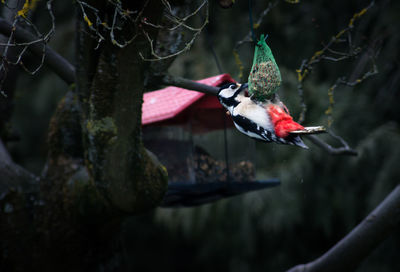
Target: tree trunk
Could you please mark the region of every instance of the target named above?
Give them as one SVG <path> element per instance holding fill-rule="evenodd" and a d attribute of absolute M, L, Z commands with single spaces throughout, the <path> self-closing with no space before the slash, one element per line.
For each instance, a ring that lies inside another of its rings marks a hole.
<path fill-rule="evenodd" d="M 157 206 L 161 200 L 166 189 L 167 179 L 167 174 L 162 166 L 152 160 L 144 148 L 141 137 L 141 108 L 143 92 L 145 88 L 145 78 L 150 77 L 149 63 L 142 60 L 138 53 L 148 55 L 150 51 L 150 45 L 143 35 L 138 37 L 134 42 L 123 48 L 118 47 L 109 42 L 105 42 L 95 51 L 93 41 L 84 33 L 88 31 L 85 21 L 81 20 L 78 32 L 80 36 L 78 43 L 79 50 L 78 63 L 78 86 L 77 90 L 81 112 L 81 122 L 86 165 L 96 187 L 111 206 L 125 212 L 132 213 Z M 143 16 L 153 21 L 161 17 L 162 9 L 159 4 L 149 3 L 144 12 Z M 138 5 L 134 10 L 141 10 L 142 6 Z"/>
<path fill-rule="evenodd" d="M 0 220 L 0 270 L 9 271 L 21 270 L 60 271 L 92 271 L 98 269 L 107 269 L 107 265 L 119 247 L 114 241 L 119 232 L 121 221 L 128 215 L 138 213 L 155 207 L 161 202 L 167 186 L 167 174 L 165 169 L 150 152 L 144 148 L 141 137 L 141 109 L 143 92 L 146 88 L 146 79 L 153 77 L 150 63 L 143 60 L 139 53 L 145 57 L 150 57 L 150 43 L 144 35 L 139 36 L 133 43 L 123 48 L 119 48 L 109 41 L 105 41 L 95 50 L 98 41 L 86 34 L 90 31 L 86 22 L 79 13 L 77 27 L 77 66 L 76 73 L 77 82 L 59 104 L 50 124 L 48 141 L 49 149 L 47 164 L 40 179 L 28 173 L 23 169 L 12 163 L 6 155 L 0 158 L 8 164 L 1 164 L 2 172 L 10 174 L 1 180 Z M 163 6 L 151 0 L 143 10 L 144 3 L 125 3 L 129 10 L 143 11 L 142 16 L 156 24 L 162 16 Z M 89 4 L 96 7 L 104 18 L 113 18 L 107 13 L 109 2 L 93 1 Z M 157 29 L 153 28 L 144 30 L 152 37 L 157 37 Z M 168 69 L 168 65 L 164 63 L 163 70 Z M 143 29 L 134 29 L 139 33 Z M 27 257 L 21 261 L 21 256 Z"/>

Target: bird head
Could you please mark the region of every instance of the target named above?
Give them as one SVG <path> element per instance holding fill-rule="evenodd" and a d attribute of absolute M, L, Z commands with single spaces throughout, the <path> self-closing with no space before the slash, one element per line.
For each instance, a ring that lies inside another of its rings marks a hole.
<path fill-rule="evenodd" d="M 247 83 L 242 84 L 236 83 L 229 83 L 220 87 L 220 89 L 218 93 L 218 97 L 222 105 L 226 108 L 233 107 L 231 106 L 236 106 L 239 102 L 236 98 L 240 93 L 246 89 L 247 89 L 248 85 Z"/>

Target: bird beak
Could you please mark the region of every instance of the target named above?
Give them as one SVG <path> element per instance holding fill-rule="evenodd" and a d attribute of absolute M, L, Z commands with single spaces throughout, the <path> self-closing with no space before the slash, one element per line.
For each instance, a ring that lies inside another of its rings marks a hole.
<path fill-rule="evenodd" d="M 240 88 L 243 90 L 248 88 L 248 83 L 243 83 L 245 84 L 242 84 Z"/>

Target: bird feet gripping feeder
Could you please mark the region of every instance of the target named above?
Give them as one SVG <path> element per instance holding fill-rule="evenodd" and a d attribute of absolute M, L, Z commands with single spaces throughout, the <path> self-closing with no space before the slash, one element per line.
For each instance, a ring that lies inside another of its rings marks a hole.
<path fill-rule="evenodd" d="M 168 189 L 161 206 L 169 207 L 198 205 L 235 195 L 279 185 L 279 181 L 275 179 L 260 181 L 256 180 L 254 156 L 254 142 L 246 137 L 240 137 L 233 128 L 233 123 L 215 96 L 175 87 L 168 87 L 161 90 L 145 93 L 142 111 L 143 137 L 145 146 L 157 156 L 167 169 L 169 178 Z M 229 75 L 225 74 L 198 81 L 201 83 L 213 86 L 218 86 L 234 81 Z"/>

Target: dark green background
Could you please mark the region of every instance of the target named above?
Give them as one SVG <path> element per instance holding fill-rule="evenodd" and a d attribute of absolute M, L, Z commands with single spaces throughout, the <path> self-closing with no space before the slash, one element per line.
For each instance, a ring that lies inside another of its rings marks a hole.
<path fill-rule="evenodd" d="M 128 271 L 282 271 L 297 264 L 313 260 L 331 247 L 357 224 L 399 183 L 400 173 L 399 93 L 400 85 L 399 53 L 400 43 L 400 5 L 398 1 L 379 1 L 355 25 L 352 40 L 366 51 L 373 45 L 381 51 L 376 60 L 379 73 L 354 88 L 341 86 L 335 90 L 334 120 L 332 129 L 360 153 L 357 157 L 329 155 L 305 140 L 311 148 L 307 151 L 294 147 L 257 143 L 257 169 L 259 177 L 279 177 L 282 183 L 280 187 L 229 199 L 195 208 L 161 209 L 126 219 L 121 231 L 115 238 L 117 257 L 109 261 L 109 268 L 115 267 Z M 260 27 L 255 30 L 257 37 L 262 33 L 269 33 L 268 43 L 281 70 L 283 83 L 280 93 L 281 97 L 296 118 L 300 112 L 296 70 L 304 59 L 309 58 L 340 30 L 346 27 L 353 14 L 368 5 L 368 1 L 314 1 L 291 4 L 281 1 L 266 17 Z M 58 101 L 67 91 L 67 85 L 45 68 L 36 76 L 23 75 L 19 78 L 11 126 L 21 139 L 8 144 L 14 159 L 28 169 L 39 174 L 44 164 L 47 152 L 46 137 L 48 123 Z M 231 9 L 223 10 L 212 0 L 210 4 L 210 23 L 190 51 L 179 57 L 170 69 L 171 74 L 193 79 L 198 79 L 219 74 L 210 49 L 212 44 L 223 70 L 239 80 L 239 72 L 232 53 L 235 44 L 249 32 L 248 1 L 238 1 Z M 324 113 L 329 104 L 327 92 L 339 76 L 349 77 L 360 65 L 361 53 L 359 58 L 352 58 L 339 63 L 324 61 L 317 65 L 304 84 L 304 89 L 307 108 L 306 125 L 327 125 L 327 117 Z M 56 33 L 50 45 L 74 63 L 74 9 L 69 1 L 55 1 Z M 400 271 L 400 233 L 396 232 L 383 243 L 361 264 L 358 271 Z M 249 44 L 241 46 L 239 52 L 247 74 L 252 62 L 253 46 Z M 44 30 L 48 22 L 42 2 L 33 21 Z M 255 21 L 270 1 L 253 1 L 253 14 Z M 321 136 L 332 144 L 338 144 L 327 136 Z M 192 23 L 199 23 L 197 16 Z M 368 64 L 363 71 L 369 70 Z"/>

